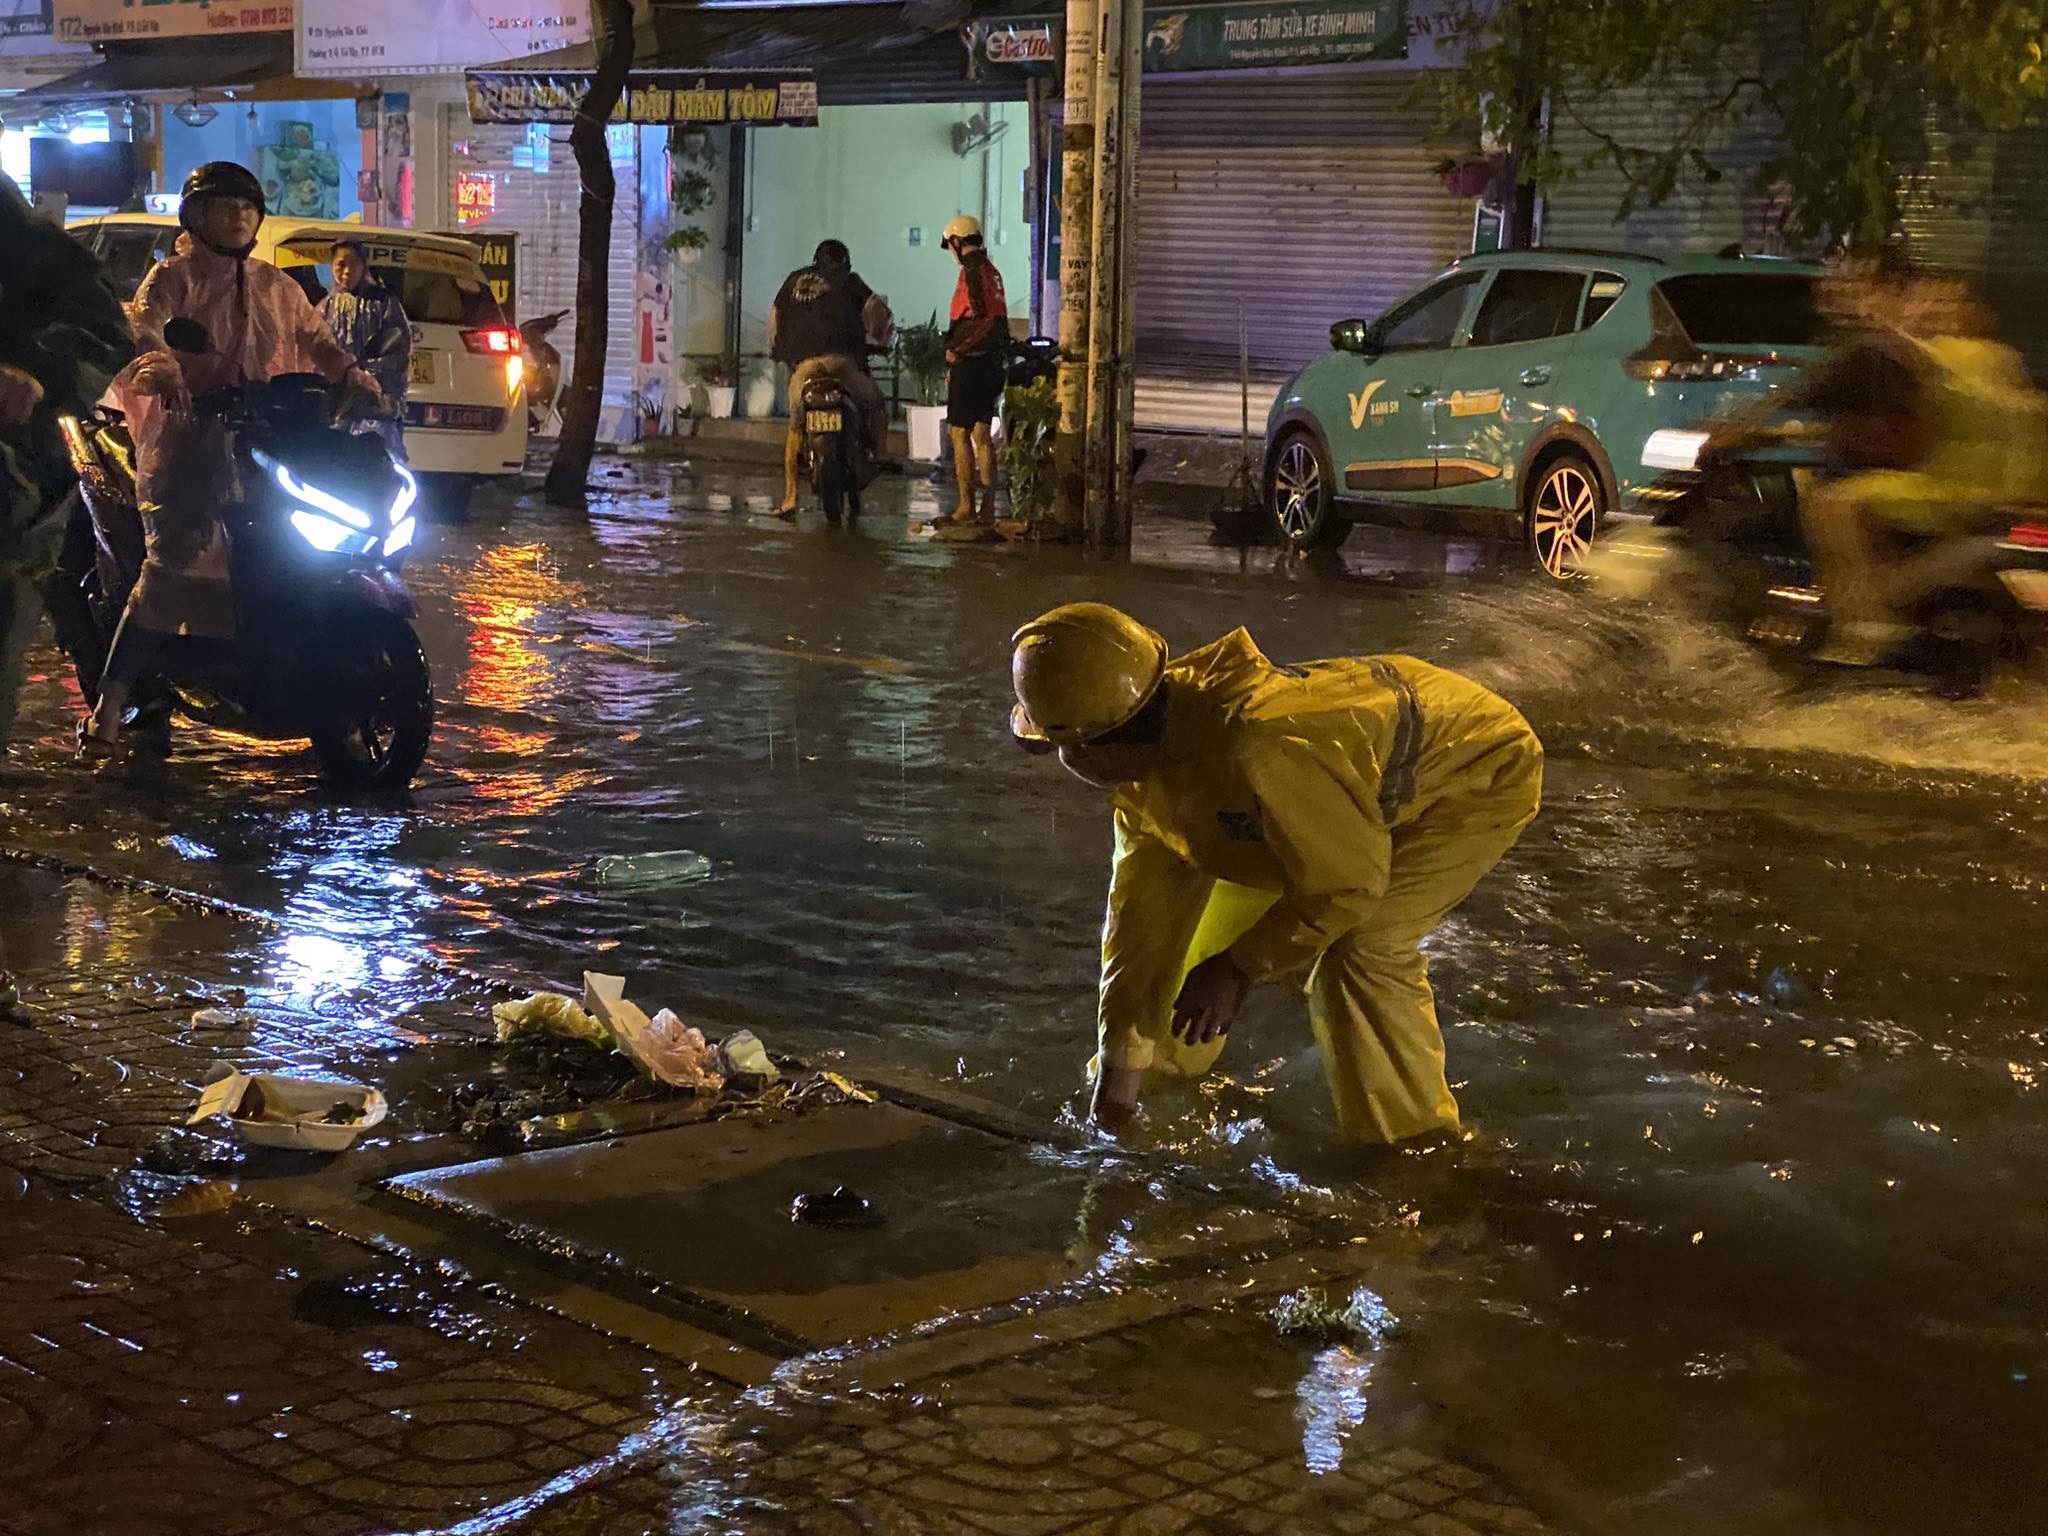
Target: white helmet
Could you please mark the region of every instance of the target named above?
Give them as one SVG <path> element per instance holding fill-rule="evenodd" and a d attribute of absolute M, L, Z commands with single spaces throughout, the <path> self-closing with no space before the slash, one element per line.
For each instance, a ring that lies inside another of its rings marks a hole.
<path fill-rule="evenodd" d="M 962 214 L 951 219 L 945 227 L 941 244 L 943 249 L 954 250 L 960 242 L 972 240 L 980 243 L 983 239 L 983 229 L 979 220 L 971 216 Z"/>

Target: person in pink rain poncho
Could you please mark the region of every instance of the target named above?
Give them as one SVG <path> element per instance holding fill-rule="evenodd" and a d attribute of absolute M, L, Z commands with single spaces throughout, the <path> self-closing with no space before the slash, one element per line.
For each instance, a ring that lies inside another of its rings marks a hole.
<path fill-rule="evenodd" d="M 254 174 L 234 162 L 211 162 L 193 171 L 185 183 L 176 251 L 147 274 L 129 311 L 142 354 L 113 380 L 109 398 L 124 413 L 136 451 L 138 499 L 146 535 L 146 560 L 123 614 L 91 717 L 82 729 L 81 748 L 101 756 L 114 750 L 133 688 L 171 636 L 232 639 L 235 625 L 222 506 L 233 498 L 235 476 L 228 432 L 222 423 L 193 414 L 193 399 L 247 381 L 264 381 L 286 373 L 312 373 L 377 394 L 375 383 L 342 348 L 298 284 L 272 264 L 250 258 L 266 210 L 263 189 Z M 166 344 L 165 327 L 182 318 L 204 327 L 205 350 L 180 353 Z"/>

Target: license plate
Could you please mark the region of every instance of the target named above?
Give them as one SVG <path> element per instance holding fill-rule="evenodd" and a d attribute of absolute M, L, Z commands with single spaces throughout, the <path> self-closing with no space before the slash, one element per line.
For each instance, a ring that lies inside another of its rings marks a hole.
<path fill-rule="evenodd" d="M 2015 598 L 2025 607 L 2039 611 L 2048 611 L 2048 572 L 2029 570 L 2004 570 L 1999 573 L 2001 579 Z"/>
<path fill-rule="evenodd" d="M 411 355 L 409 367 L 409 381 L 413 384 L 432 385 L 436 380 L 436 366 L 439 355 L 438 351 L 430 349 L 415 349 Z"/>
<path fill-rule="evenodd" d="M 807 412 L 806 421 L 806 432 L 815 435 L 838 434 L 842 428 L 842 415 L 839 411 L 829 410 L 812 410 Z"/>

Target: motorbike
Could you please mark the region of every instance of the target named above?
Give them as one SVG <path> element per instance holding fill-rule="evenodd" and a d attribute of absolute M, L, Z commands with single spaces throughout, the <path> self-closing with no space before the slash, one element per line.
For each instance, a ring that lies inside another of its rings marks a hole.
<path fill-rule="evenodd" d="M 549 338 L 569 311 L 562 310 L 530 319 L 519 326 L 525 360 L 525 388 L 531 430 L 537 433 L 543 430 L 552 414 L 560 383 L 561 355 Z"/>
<path fill-rule="evenodd" d="M 240 498 L 222 510 L 228 533 L 236 636 L 230 641 L 174 636 L 133 696 L 136 715 L 179 713 L 197 722 L 269 740 L 308 740 L 326 781 L 345 790 L 397 791 L 409 784 L 427 755 L 435 714 L 428 661 L 412 622 L 416 606 L 398 571 L 415 532 L 418 485 L 408 468 L 393 462 L 379 436 L 351 431 L 352 395 L 314 375 L 288 375 L 244 384 L 193 401 L 194 415 L 227 426 Z M 58 630 L 87 700 L 95 698 L 117 626 L 142 568 L 146 542 L 137 504 L 134 461 L 119 411 L 60 417 L 89 540 L 72 539 L 58 579 L 70 585 Z M 180 319 L 167 328 L 166 339 L 178 352 L 205 352 L 203 331 Z M 82 543 L 90 556 L 79 570 L 73 558 Z"/>
<path fill-rule="evenodd" d="M 1690 555 L 1685 577 L 1693 598 L 1761 649 L 1791 659 L 1811 658 L 1825 646 L 1833 620 L 1800 514 L 1801 490 L 1830 468 L 1822 432 L 1810 425 L 1758 420 L 1734 432 L 1657 432 L 1645 448 L 1644 463 L 1661 473 L 1643 495 L 1656 523 Z M 1987 509 L 1981 534 L 1956 542 L 1941 553 L 1940 570 L 1903 615 L 1914 631 L 1886 667 L 1932 678 L 1947 697 L 1972 697 L 2001 665 L 2023 665 L 2048 652 L 2048 508 Z M 1886 558 L 1904 561 L 1929 554 L 1936 540 L 1892 535 Z"/>
<path fill-rule="evenodd" d="M 835 525 L 860 515 L 862 492 L 875 476 L 874 460 L 859 403 L 836 377 L 822 376 L 807 382 L 800 403 L 799 468 L 820 500 L 827 521 Z"/>

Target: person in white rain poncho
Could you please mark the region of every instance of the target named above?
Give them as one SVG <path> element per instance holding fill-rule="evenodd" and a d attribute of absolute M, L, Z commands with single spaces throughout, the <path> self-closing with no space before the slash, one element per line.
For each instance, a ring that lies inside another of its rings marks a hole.
<path fill-rule="evenodd" d="M 193 399 L 233 385 L 294 373 L 312 373 L 377 394 L 376 384 L 341 347 L 297 283 L 273 265 L 250 257 L 266 209 L 261 184 L 245 167 L 214 161 L 193 171 L 185 183 L 177 248 L 145 277 L 130 312 L 142 354 L 115 378 L 109 396 L 124 413 L 136 450 L 138 499 L 146 536 L 146 559 L 115 638 L 97 702 L 80 740 L 85 752 L 103 754 L 114 749 L 133 686 L 171 635 L 229 639 L 234 633 L 227 540 L 219 511 L 235 484 L 227 430 L 219 421 L 194 416 Z M 204 351 L 175 352 L 166 345 L 166 327 L 180 319 L 196 322 L 206 333 Z"/>

